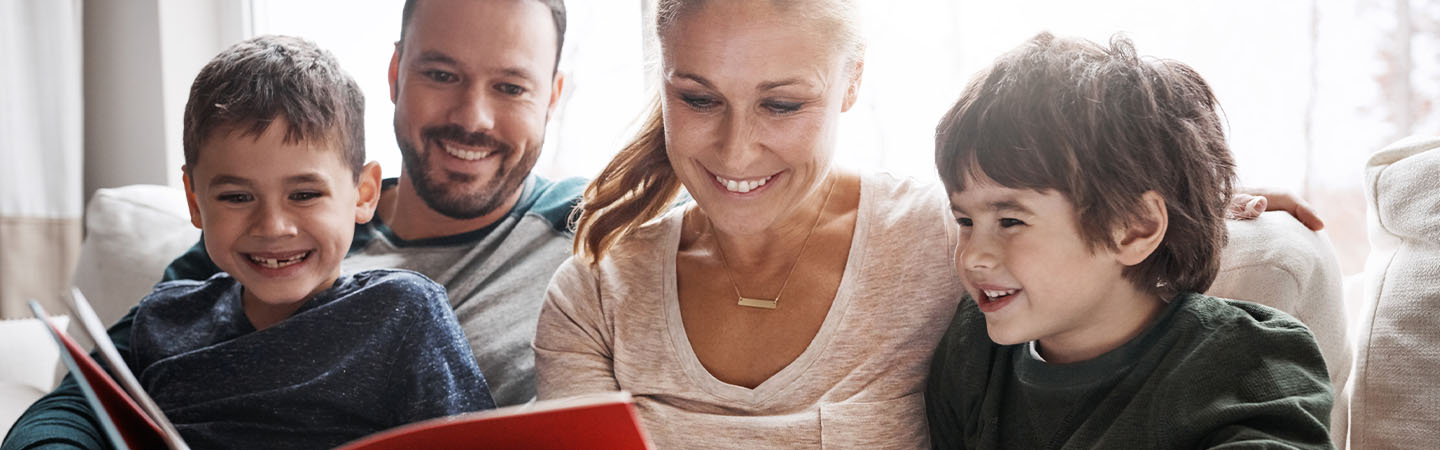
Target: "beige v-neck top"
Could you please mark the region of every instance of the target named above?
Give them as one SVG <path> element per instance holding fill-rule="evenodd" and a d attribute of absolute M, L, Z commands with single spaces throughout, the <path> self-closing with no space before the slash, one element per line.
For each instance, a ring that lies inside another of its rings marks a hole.
<path fill-rule="evenodd" d="M 660 449 L 739 448 L 929 448 L 923 393 L 924 379 L 935 347 L 953 315 L 963 291 L 951 258 L 957 236 L 941 187 L 879 174 L 862 176 L 857 222 L 846 267 L 835 299 L 815 338 L 796 360 L 753 389 L 721 382 L 702 366 L 690 345 L 679 312 L 675 267 L 683 216 L 681 207 L 643 226 L 617 244 L 594 268 L 575 258 L 563 263 L 550 283 L 534 340 L 539 398 L 546 399 L 586 393 L 622 390 L 631 392 L 648 438 Z"/>

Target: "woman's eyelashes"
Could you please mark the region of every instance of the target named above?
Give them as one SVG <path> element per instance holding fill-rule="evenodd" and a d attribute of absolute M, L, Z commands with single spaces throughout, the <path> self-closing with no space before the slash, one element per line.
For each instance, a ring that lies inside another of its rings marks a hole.
<path fill-rule="evenodd" d="M 681 94 L 680 97 L 683 102 L 693 109 L 700 111 L 707 111 L 712 110 L 720 106 L 720 102 L 713 97 L 707 96 L 688 94 Z"/>
<path fill-rule="evenodd" d="M 805 105 L 800 102 L 770 101 L 762 102 L 762 107 L 774 114 L 781 115 L 792 113 L 801 109 Z"/>
<path fill-rule="evenodd" d="M 715 96 L 694 94 L 680 94 L 679 97 L 682 102 L 693 110 L 705 112 L 719 109 L 724 106 L 724 102 Z M 760 110 L 773 115 L 786 115 L 794 113 L 800 110 L 805 106 L 804 102 L 774 100 L 764 100 L 759 103 Z"/>

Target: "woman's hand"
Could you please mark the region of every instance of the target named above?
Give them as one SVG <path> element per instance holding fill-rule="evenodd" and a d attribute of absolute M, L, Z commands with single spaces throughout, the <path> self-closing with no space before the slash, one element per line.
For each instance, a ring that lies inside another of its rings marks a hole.
<path fill-rule="evenodd" d="M 1257 218 L 1262 213 L 1266 211 L 1287 211 L 1308 228 L 1315 231 L 1323 229 L 1324 223 L 1312 207 L 1302 199 L 1288 192 L 1262 189 L 1245 189 L 1246 193 L 1238 193 L 1233 196 L 1230 203 L 1229 216 L 1234 219 L 1241 220 L 1248 220 Z"/>

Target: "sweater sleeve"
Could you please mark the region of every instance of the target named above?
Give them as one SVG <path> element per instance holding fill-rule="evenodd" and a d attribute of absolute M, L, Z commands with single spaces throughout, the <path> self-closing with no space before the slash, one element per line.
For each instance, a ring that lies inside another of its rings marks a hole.
<path fill-rule="evenodd" d="M 82 449 L 103 449 L 112 448 L 84 394 L 72 375 L 67 374 L 55 389 L 31 405 L 13 425 L 0 448 L 4 450 L 55 449 L 75 448 Z M 107 331 L 120 355 L 129 355 L 131 332 L 136 309 L 132 309 Z M 103 367 L 107 367 L 101 358 L 95 357 Z"/>
<path fill-rule="evenodd" d="M 401 319 L 407 331 L 393 354 L 389 385 L 400 389 L 395 394 L 395 426 L 440 417 L 494 408 L 494 402 L 486 381 L 477 364 L 468 342 L 451 310 L 443 287 L 417 274 L 405 280 L 403 289 L 396 297 L 410 297 L 413 313 Z"/>
<path fill-rule="evenodd" d="M 539 319 L 534 345 L 536 361 L 537 393 L 540 399 L 557 398 L 587 393 L 616 391 L 620 388 L 615 378 L 612 348 L 612 335 L 603 315 L 598 282 L 593 273 L 592 267 L 580 259 L 572 257 L 560 266 L 550 282 Z"/>
<path fill-rule="evenodd" d="M 1242 304 L 1237 305 L 1262 318 L 1250 330 L 1230 329 L 1221 331 L 1247 337 L 1248 343 L 1242 342 L 1231 349 L 1229 373 L 1236 374 L 1233 379 L 1224 380 L 1233 394 L 1219 399 L 1202 409 L 1198 418 L 1214 425 L 1202 441 L 1203 447 L 1229 449 L 1335 449 L 1329 437 L 1329 416 L 1333 402 L 1333 394 L 1324 360 L 1312 335 L 1304 325 L 1284 315 L 1273 313 L 1266 308 Z"/>

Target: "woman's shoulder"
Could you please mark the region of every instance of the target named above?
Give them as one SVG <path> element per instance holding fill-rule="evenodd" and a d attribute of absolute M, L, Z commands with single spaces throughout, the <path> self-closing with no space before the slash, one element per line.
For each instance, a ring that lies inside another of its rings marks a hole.
<path fill-rule="evenodd" d="M 861 198 L 862 210 L 867 206 L 877 212 L 876 216 L 902 222 L 919 221 L 933 225 L 932 219 L 946 216 L 948 211 L 946 194 L 942 185 L 936 182 L 908 177 L 902 177 L 882 172 L 882 173 L 861 173 Z"/>

